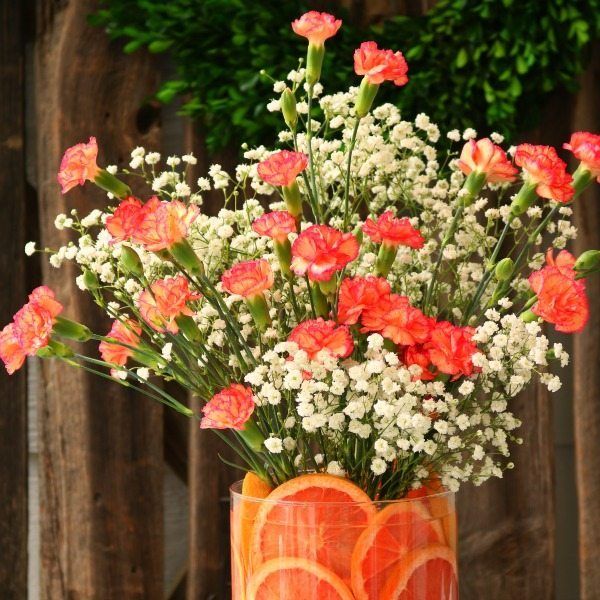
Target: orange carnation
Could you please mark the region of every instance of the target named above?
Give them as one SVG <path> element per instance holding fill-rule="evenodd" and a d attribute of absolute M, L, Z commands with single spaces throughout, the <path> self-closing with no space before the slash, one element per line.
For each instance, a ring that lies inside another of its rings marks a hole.
<path fill-rule="evenodd" d="M 137 301 L 137 305 L 144 320 L 154 329 L 161 332 L 168 331 L 176 335 L 179 329 L 175 319 L 182 315 L 192 316 L 193 312 L 186 304 L 191 301 L 198 300 L 202 295 L 190 292 L 188 280 L 181 274 L 175 277 L 157 280 L 150 286 L 150 290 L 144 290 L 140 295 Z"/>
<path fill-rule="evenodd" d="M 584 280 L 576 280 L 576 273 L 573 268 L 575 261 L 575 257 L 565 250 L 561 251 L 554 260 L 551 248 L 546 255 L 547 266 L 531 274 L 528 280 L 532 290 L 537 296 L 537 301 L 531 310 L 545 321 L 554 324 L 557 331 L 572 333 L 582 331 L 589 318 L 589 305 Z"/>
<path fill-rule="evenodd" d="M 360 47 L 354 52 L 354 67 L 356 74 L 365 76 L 370 84 L 378 85 L 386 81 L 392 81 L 395 85 L 400 86 L 405 85 L 408 81 L 407 73 L 408 71 L 408 66 L 404 57 L 400 51 L 394 52 L 390 50 L 379 49 L 376 42 L 369 41 L 362 43 Z"/>
<path fill-rule="evenodd" d="M 522 144 L 517 147 L 515 155 L 515 163 L 523 169 L 526 181 L 536 184 L 536 193 L 541 197 L 564 203 L 569 201 L 575 192 L 572 186 L 572 176 L 566 172 L 566 163 L 559 158 L 554 148 L 550 146 Z"/>
<path fill-rule="evenodd" d="M 308 274 L 309 278 L 314 281 L 329 281 L 335 272 L 341 270 L 358 256 L 359 245 L 355 236 L 350 233 L 345 233 L 325 225 L 312 225 L 298 236 L 292 246 L 292 256 L 291 269 L 298 275 Z"/>
<path fill-rule="evenodd" d="M 308 157 L 303 153 L 285 150 L 274 153 L 258 165 L 257 169 L 259 177 L 264 181 L 274 186 L 281 186 L 285 187 L 289 186 L 295 182 L 296 178 L 306 167 L 308 163 Z"/>
<path fill-rule="evenodd" d="M 380 301 L 391 293 L 391 288 L 389 283 L 386 279 L 372 276 L 365 277 L 345 278 L 341 283 L 338 300 L 337 311 L 337 318 L 338 322 L 348 325 L 352 325 L 357 323 L 363 311 L 377 305 Z"/>
<path fill-rule="evenodd" d="M 2 360 L 9 375 L 20 369 L 24 362 L 27 355 L 21 346 L 17 337 L 14 323 L 9 323 L 0 333 L 0 359 Z"/>
<path fill-rule="evenodd" d="M 106 228 L 111 235 L 113 242 L 121 242 L 129 239 L 137 232 L 144 215 L 143 206 L 142 202 L 133 196 L 129 196 L 119 204 L 112 215 L 106 218 Z"/>
<path fill-rule="evenodd" d="M 178 200 L 168 201 L 161 201 L 156 197 L 152 197 L 142 208 L 141 217 L 131 236 L 134 242 L 145 246 L 146 250 L 155 252 L 166 249 L 183 240 L 187 236 L 190 225 L 194 222 L 199 213 L 199 208 L 195 206 L 187 206 Z"/>
<path fill-rule="evenodd" d="M 425 348 L 428 352 L 431 363 L 441 372 L 452 376 L 453 381 L 462 375 L 470 376 L 475 370 L 471 357 L 479 350 L 472 340 L 474 329 L 470 327 L 460 327 L 446 321 L 436 322 L 432 329 L 429 341 L 425 344 Z"/>
<path fill-rule="evenodd" d="M 401 358 L 406 366 L 418 365 L 421 369 L 420 375 L 412 377 L 415 380 L 431 381 L 435 379 L 436 375 L 431 370 L 431 360 L 428 350 L 422 345 L 406 346 L 401 353 Z"/>
<path fill-rule="evenodd" d="M 600 135 L 587 132 L 577 132 L 572 134 L 569 143 L 566 143 L 562 146 L 573 153 L 576 158 L 580 161 L 582 166 L 586 169 L 600 182 Z"/>
<path fill-rule="evenodd" d="M 129 357 L 133 355 L 133 348 L 137 348 L 140 343 L 141 328 L 138 324 L 131 320 L 127 320 L 123 321 L 115 320 L 111 328 L 106 337 L 119 341 L 131 347 L 122 346 L 113 342 L 103 341 L 99 344 L 99 350 L 103 360 L 109 363 L 121 366 L 125 365 Z"/>
<path fill-rule="evenodd" d="M 319 46 L 323 45 L 326 40 L 334 36 L 341 26 L 342 21 L 337 19 L 332 15 L 327 13 L 314 11 L 309 11 L 297 19 L 292 22 L 292 28 L 295 33 L 308 39 L 310 43 Z"/>
<path fill-rule="evenodd" d="M 250 388 L 239 384 L 233 384 L 214 395 L 211 399 L 202 409 L 203 417 L 201 421 L 200 427 L 204 429 L 230 429 L 243 430 L 246 423 L 254 411 L 255 404 L 252 392 Z"/>
<path fill-rule="evenodd" d="M 23 365 L 26 357 L 35 355 L 37 351 L 48 345 L 56 318 L 63 310 L 62 304 L 56 300 L 54 292 L 46 286 L 41 286 L 34 289 L 29 296 L 29 301 L 13 316 L 13 322 L 4 327 L 0 334 L 0 358 L 4 363 L 9 374 L 13 373 Z"/>
<path fill-rule="evenodd" d="M 265 214 L 254 221 L 251 228 L 260 235 L 269 237 L 275 241 L 281 243 L 286 240 L 289 234 L 296 231 L 296 222 L 293 216 L 288 211 L 276 211 Z"/>
<path fill-rule="evenodd" d="M 308 320 L 301 323 L 293 329 L 288 338 L 288 341 L 295 342 L 301 350 L 305 351 L 311 360 L 315 359 L 318 353 L 322 350 L 327 350 L 332 356 L 340 358 L 345 358 L 352 354 L 354 348 L 354 344 L 352 336 L 348 327 L 344 325 L 339 326 L 333 321 L 326 321 L 321 318 L 314 320 Z"/>
<path fill-rule="evenodd" d="M 411 306 L 407 297 L 394 294 L 383 298 L 376 304 L 366 309 L 362 315 L 363 332 L 379 332 L 385 337 L 400 345 L 413 345 L 426 342 L 430 333 L 432 320 L 421 312 L 418 308 Z"/>
<path fill-rule="evenodd" d="M 379 216 L 376 222 L 368 217 L 362 228 L 363 232 L 369 236 L 374 243 L 383 243 L 389 246 L 396 247 L 401 245 L 410 247 L 415 249 L 422 248 L 424 244 L 424 239 L 420 232 L 412 226 L 408 218 L 399 218 L 395 217 L 392 211 L 387 211 Z"/>
<path fill-rule="evenodd" d="M 239 295 L 245 298 L 251 298 L 260 294 L 272 287 L 274 280 L 273 272 L 268 262 L 262 259 L 237 263 L 230 269 L 223 273 L 221 280 L 224 289 L 230 293 Z"/>
<path fill-rule="evenodd" d="M 95 137 L 90 137 L 89 143 L 80 143 L 69 148 L 65 152 L 62 159 L 57 177 L 59 183 L 64 194 L 78 185 L 83 185 L 86 180 L 93 181 L 95 177 L 100 170 L 96 163 L 98 151 L 97 141 Z"/>
<path fill-rule="evenodd" d="M 517 170 L 508 159 L 505 152 L 500 146 L 496 145 L 488 138 L 484 138 L 477 141 L 471 140 L 466 143 L 463 148 L 458 162 L 458 166 L 464 174 L 468 175 L 472 172 L 483 173 L 486 177 L 486 181 L 490 183 L 495 183 L 512 182 L 516 179 Z"/>

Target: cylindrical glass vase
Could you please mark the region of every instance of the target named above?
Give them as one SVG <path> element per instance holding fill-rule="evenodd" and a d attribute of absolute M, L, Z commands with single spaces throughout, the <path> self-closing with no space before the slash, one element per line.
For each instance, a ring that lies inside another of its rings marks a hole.
<path fill-rule="evenodd" d="M 316 501 L 310 495 L 299 493 L 297 502 L 254 498 L 241 495 L 241 481 L 231 487 L 231 530 L 232 600 L 456 600 L 458 596 L 458 582 L 456 561 L 457 527 L 454 493 L 448 492 L 423 494 L 407 499 L 377 502 L 337 501 Z"/>

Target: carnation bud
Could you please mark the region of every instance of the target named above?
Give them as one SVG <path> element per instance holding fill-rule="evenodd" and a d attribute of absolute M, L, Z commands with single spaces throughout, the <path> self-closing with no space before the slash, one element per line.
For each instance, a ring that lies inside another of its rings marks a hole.
<path fill-rule="evenodd" d="M 246 304 L 258 330 L 261 332 L 265 330 L 270 323 L 269 309 L 264 295 L 262 293 L 251 297 L 246 298 Z"/>
<path fill-rule="evenodd" d="M 595 250 L 591 249 L 584 252 L 580 255 L 575 263 L 574 268 L 576 271 L 583 272 L 594 271 L 600 269 L 600 250 Z"/>
<path fill-rule="evenodd" d="M 169 249 L 170 253 L 177 262 L 195 276 L 204 276 L 204 267 L 199 258 L 189 243 L 185 240 L 172 244 Z"/>
<path fill-rule="evenodd" d="M 73 351 L 67 345 L 53 339 L 52 338 L 45 347 L 41 348 L 37 351 L 36 356 L 43 358 L 69 358 L 74 356 Z"/>
<path fill-rule="evenodd" d="M 120 264 L 122 269 L 127 273 L 134 275 L 138 277 L 142 277 L 144 273 L 142 263 L 136 251 L 127 246 L 121 246 Z"/>
<path fill-rule="evenodd" d="M 85 269 L 83 272 L 83 282 L 86 289 L 91 291 L 99 288 L 100 284 L 98 278 L 92 271 Z"/>
<path fill-rule="evenodd" d="M 282 188 L 284 198 L 288 212 L 297 219 L 302 213 L 302 198 L 298 184 L 294 181 L 291 185 Z"/>
<path fill-rule="evenodd" d="M 495 278 L 499 281 L 505 281 L 509 279 L 512 275 L 514 271 L 514 262 L 511 258 L 507 257 L 498 262 L 495 268 Z"/>
<path fill-rule="evenodd" d="M 292 91 L 287 87 L 283 92 L 280 99 L 281 108 L 284 119 L 290 129 L 295 130 L 298 119 L 298 115 L 296 105 L 296 98 Z"/>
<path fill-rule="evenodd" d="M 573 187 L 575 191 L 575 197 L 582 193 L 588 185 L 592 182 L 594 178 L 590 170 L 586 168 L 583 164 L 580 164 L 576 170 L 573 174 Z"/>
<path fill-rule="evenodd" d="M 132 194 L 131 188 L 104 169 L 100 169 L 94 178 L 94 182 L 97 186 L 106 191 L 113 194 L 116 197 L 120 199 L 124 199 Z"/>
<path fill-rule="evenodd" d="M 255 452 L 261 452 L 263 447 L 264 437 L 255 422 L 250 418 L 244 425 L 243 429 L 239 431 L 239 434 L 249 447 L 249 448 Z"/>
<path fill-rule="evenodd" d="M 525 182 L 514 199 L 511 205 L 511 217 L 517 217 L 525 213 L 527 210 L 533 203 L 537 197 L 536 190 L 536 184 Z"/>
<path fill-rule="evenodd" d="M 91 339 L 91 331 L 84 325 L 62 317 L 57 317 L 52 332 L 61 337 L 75 341 L 81 342 L 85 342 Z"/>

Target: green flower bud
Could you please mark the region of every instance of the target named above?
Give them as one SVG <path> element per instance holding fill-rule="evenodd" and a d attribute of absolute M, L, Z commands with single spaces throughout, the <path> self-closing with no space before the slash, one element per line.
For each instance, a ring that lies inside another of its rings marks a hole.
<path fill-rule="evenodd" d="M 57 317 L 52 332 L 61 337 L 80 342 L 85 342 L 91 339 L 91 332 L 88 327 L 66 318 L 61 317 Z"/>
<path fill-rule="evenodd" d="M 591 249 L 584 252 L 579 256 L 575 263 L 574 268 L 576 271 L 585 272 L 598 270 L 600 267 L 600 250 L 595 250 Z"/>
<path fill-rule="evenodd" d="M 376 275 L 386 277 L 388 274 L 393 264 L 397 254 L 397 247 L 388 245 L 384 243 L 380 247 L 375 266 Z"/>
<path fill-rule="evenodd" d="M 285 277 L 290 278 L 292 277 L 292 273 L 290 268 L 292 256 L 291 253 L 291 245 L 288 239 L 282 242 L 275 241 L 274 246 L 275 253 L 278 259 L 281 271 L 281 272 Z"/>
<path fill-rule="evenodd" d="M 298 115 L 296 105 L 296 98 L 292 91 L 287 87 L 283 92 L 280 99 L 282 114 L 287 125 L 290 129 L 295 130 L 298 119 Z"/>
<path fill-rule="evenodd" d="M 127 273 L 138 277 L 142 277 L 144 273 L 142 263 L 136 251 L 127 246 L 121 246 L 120 264 L 122 269 Z"/>
<path fill-rule="evenodd" d="M 524 183 L 511 205 L 511 217 L 517 217 L 525 213 L 537 198 L 536 189 L 536 183 Z"/>
<path fill-rule="evenodd" d="M 176 261 L 191 273 L 196 276 L 204 276 L 204 267 L 200 260 L 191 246 L 185 239 L 172 245 L 169 249 L 170 253 Z"/>
<path fill-rule="evenodd" d="M 512 275 L 514 271 L 514 262 L 511 258 L 507 257 L 498 262 L 495 268 L 494 272 L 496 280 L 501 281 L 505 281 L 509 279 Z"/>
<path fill-rule="evenodd" d="M 263 445 L 264 437 L 255 422 L 251 419 L 244 424 L 244 428 L 238 432 L 250 449 L 255 452 L 260 452 L 264 450 Z"/>
<path fill-rule="evenodd" d="M 37 351 L 36 356 L 43 358 L 69 358 L 74 356 L 73 351 L 66 345 L 61 342 L 51 339 L 46 347 L 41 348 Z"/>
<path fill-rule="evenodd" d="M 302 198 L 298 184 L 294 181 L 291 185 L 283 187 L 283 194 L 288 212 L 293 216 L 297 218 L 302 214 Z"/>
<path fill-rule="evenodd" d="M 254 296 L 246 298 L 246 303 L 258 330 L 262 332 L 267 328 L 271 321 L 269 314 L 269 309 L 265 298 L 263 294 L 258 294 Z"/>
<path fill-rule="evenodd" d="M 83 282 L 86 289 L 91 291 L 100 288 L 100 283 L 97 276 L 92 272 L 84 268 L 83 273 Z"/>
<path fill-rule="evenodd" d="M 99 169 L 99 170 L 94 179 L 95 184 L 102 189 L 112 194 L 119 199 L 123 199 L 133 194 L 132 193 L 131 189 L 124 183 L 104 169 Z"/>

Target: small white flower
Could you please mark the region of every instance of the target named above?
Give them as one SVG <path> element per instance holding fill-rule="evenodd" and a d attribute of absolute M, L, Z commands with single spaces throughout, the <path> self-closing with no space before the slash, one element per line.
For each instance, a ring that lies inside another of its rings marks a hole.
<path fill-rule="evenodd" d="M 150 371 L 149 369 L 145 367 L 141 367 L 136 370 L 136 373 L 138 377 L 144 381 L 148 379 L 150 375 Z"/>
<path fill-rule="evenodd" d="M 196 165 L 198 161 L 197 162 L 197 158 L 194 155 L 190 153 L 191 154 L 186 154 L 181 157 L 183 162 L 184 162 L 191 165 Z"/>
<path fill-rule="evenodd" d="M 477 132 L 475 129 L 471 128 L 466 128 L 464 131 L 462 136 L 464 140 L 469 140 L 473 139 L 477 137 Z"/>
<path fill-rule="evenodd" d="M 36 249 L 36 242 L 32 241 L 31 241 L 27 243 L 26 242 L 24 251 L 27 256 L 31 256 L 35 253 Z"/>
<path fill-rule="evenodd" d="M 371 470 L 374 474 L 378 476 L 383 474 L 387 469 L 387 464 L 384 459 L 378 458 L 374 458 L 371 462 L 371 467 L 370 465 Z"/>
<path fill-rule="evenodd" d="M 330 461 L 327 466 L 327 473 L 337 476 L 342 476 L 342 477 L 346 475 L 346 472 L 342 467 L 338 461 Z"/>
<path fill-rule="evenodd" d="M 171 361 L 171 359 L 173 344 L 169 342 L 164 345 L 161 351 L 161 354 L 163 358 L 167 361 Z"/>
<path fill-rule="evenodd" d="M 264 445 L 270 453 L 277 454 L 281 453 L 283 450 L 283 443 L 281 439 L 277 437 L 270 437 L 264 441 Z"/>
<path fill-rule="evenodd" d="M 160 153 L 156 152 L 152 152 L 147 154 L 145 158 L 145 162 L 149 165 L 155 165 L 160 161 L 161 157 Z"/>
<path fill-rule="evenodd" d="M 181 163 L 181 159 L 179 157 L 175 156 L 169 156 L 166 161 L 167 165 L 171 167 L 175 167 L 177 166 Z"/>
<path fill-rule="evenodd" d="M 446 134 L 448 139 L 452 141 L 456 141 L 456 142 L 460 141 L 461 135 L 460 137 L 460 133 L 458 129 L 453 129 Z"/>

